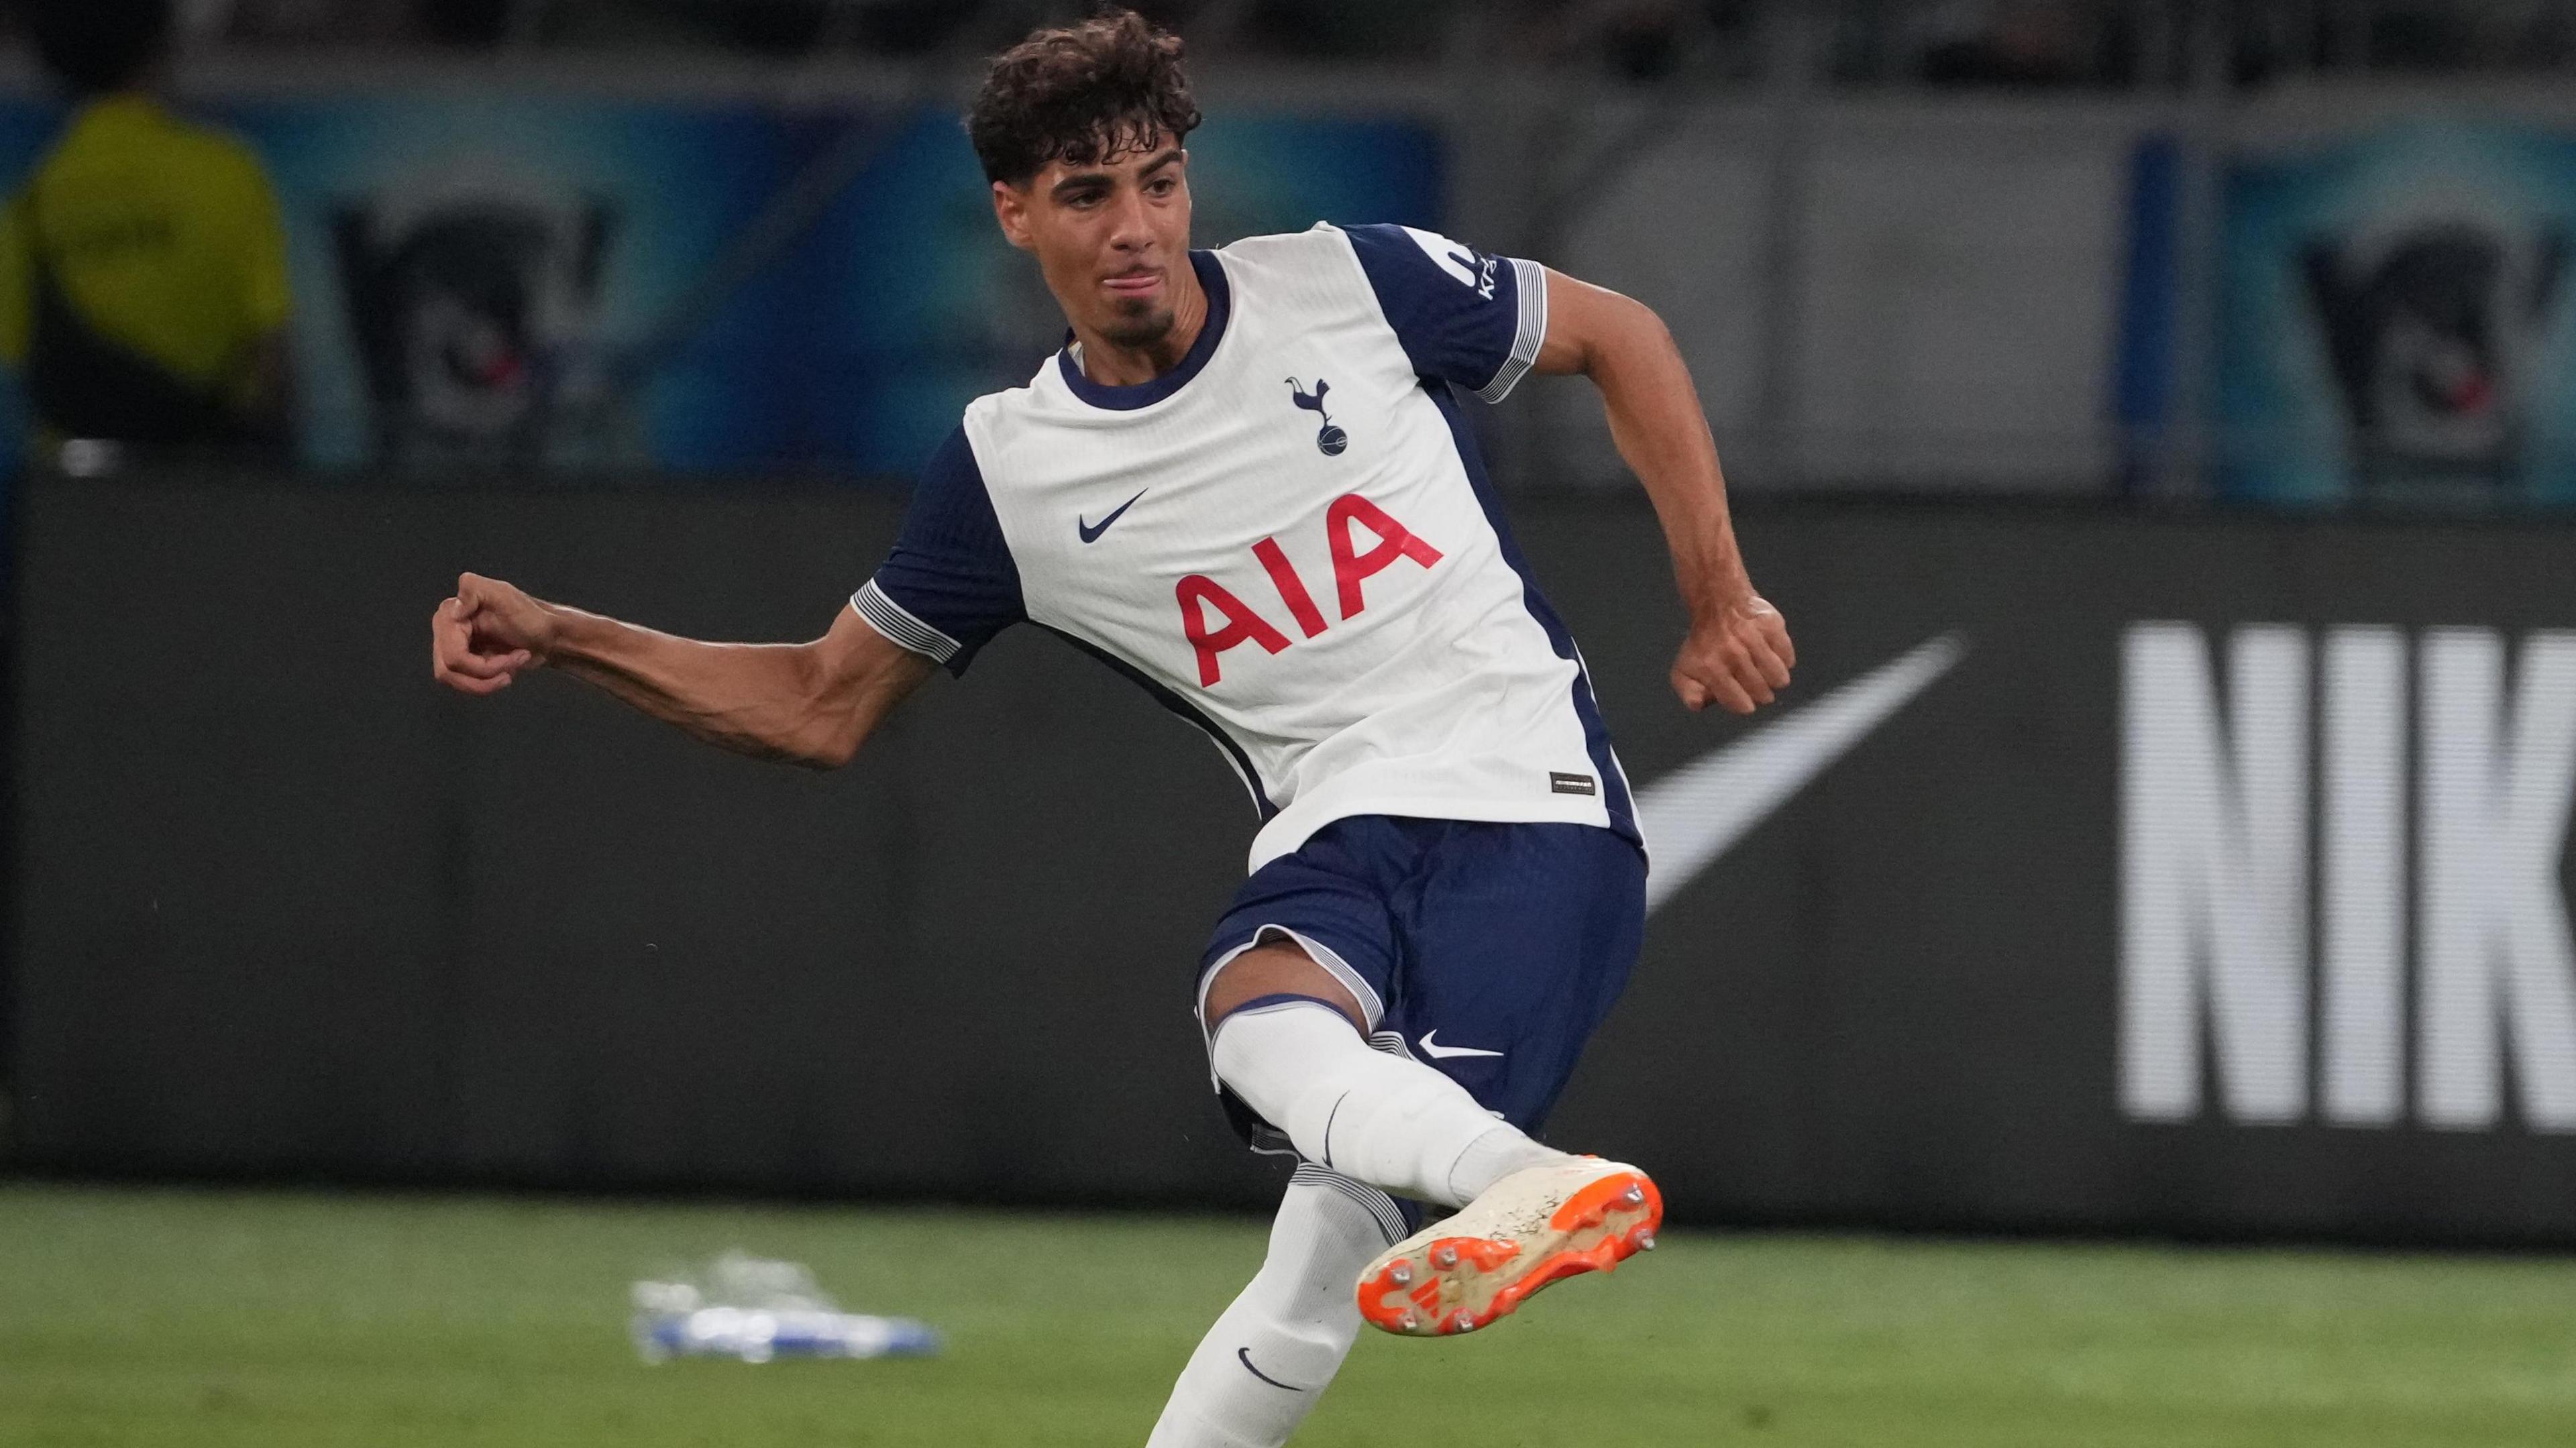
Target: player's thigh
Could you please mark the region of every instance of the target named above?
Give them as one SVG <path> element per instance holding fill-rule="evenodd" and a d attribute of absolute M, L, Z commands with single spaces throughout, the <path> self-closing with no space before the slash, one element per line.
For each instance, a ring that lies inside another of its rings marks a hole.
<path fill-rule="evenodd" d="M 1585 1045 L 1623 990 L 1642 944 L 1645 862 L 1634 844 L 1608 830 L 1567 824 L 1458 825 L 1400 917 L 1404 950 L 1388 1024 L 1403 1033 L 1411 1053 L 1454 1077 L 1488 1107 L 1524 1129 L 1537 1129 L 1561 1093 Z"/>
<path fill-rule="evenodd" d="M 1357 995 L 1293 938 L 1275 934 L 1222 965 L 1207 982 L 1200 1008 L 1205 1027 L 1212 1033 L 1229 1015 L 1246 1006 L 1292 997 L 1321 1001 L 1340 1011 L 1363 1034 L 1369 1029 L 1366 1012 Z"/>
<path fill-rule="evenodd" d="M 1395 927 L 1389 900 L 1399 841 L 1372 820 L 1361 818 L 1327 824 L 1294 853 L 1269 862 L 1246 881 L 1218 925 L 1201 960 L 1196 997 L 1202 1026 L 1211 1031 L 1227 1012 L 1268 995 L 1310 995 L 1341 1008 L 1365 1034 L 1379 1025 L 1395 962 Z"/>

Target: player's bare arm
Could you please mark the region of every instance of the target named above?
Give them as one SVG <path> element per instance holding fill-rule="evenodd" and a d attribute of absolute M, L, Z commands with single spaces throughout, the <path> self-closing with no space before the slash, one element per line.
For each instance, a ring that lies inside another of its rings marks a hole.
<path fill-rule="evenodd" d="M 891 642 L 852 610 L 845 609 L 823 637 L 800 644 L 715 643 L 683 638 L 534 598 L 510 584 L 468 573 L 432 616 L 433 670 L 438 680 L 471 695 L 493 694 L 530 669 L 551 665 L 711 744 L 748 755 L 824 768 L 846 764 L 882 719 L 929 675 L 935 664 Z"/>
<path fill-rule="evenodd" d="M 1682 357 L 1665 326 L 1652 310 L 1631 298 L 1551 271 L 1547 272 L 1548 328 L 1533 370 L 1548 374 L 1584 374 L 1602 394 L 1615 446 L 1651 497 L 1670 547 L 1678 585 L 1692 624 L 1671 671 L 1671 684 L 1686 706 L 1696 711 L 1713 702 L 1741 715 L 1770 702 L 1788 683 L 1796 655 L 1782 616 L 1754 589 L 1735 542 L 1715 442 Z"/>

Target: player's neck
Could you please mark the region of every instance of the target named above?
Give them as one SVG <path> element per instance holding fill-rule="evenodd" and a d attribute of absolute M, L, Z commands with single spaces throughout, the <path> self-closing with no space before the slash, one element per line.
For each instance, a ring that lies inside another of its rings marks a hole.
<path fill-rule="evenodd" d="M 1172 326 L 1162 337 L 1141 346 L 1122 346 L 1074 322 L 1073 327 L 1079 347 L 1078 360 L 1085 378 L 1102 386 L 1134 386 L 1149 382 L 1177 368 L 1198 339 L 1208 319 L 1209 302 L 1194 265 L 1185 264 L 1174 269 L 1176 282 Z"/>

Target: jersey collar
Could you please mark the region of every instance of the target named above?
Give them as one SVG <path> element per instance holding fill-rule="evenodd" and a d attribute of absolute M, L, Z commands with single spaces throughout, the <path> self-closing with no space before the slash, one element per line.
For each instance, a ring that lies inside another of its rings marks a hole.
<path fill-rule="evenodd" d="M 1093 406 L 1113 410 L 1135 410 L 1163 400 L 1177 392 L 1203 369 L 1225 331 L 1230 311 L 1229 285 L 1224 268 L 1211 251 L 1193 250 L 1187 254 L 1207 299 L 1207 314 L 1200 333 L 1180 362 L 1172 370 L 1142 383 L 1124 386 L 1100 384 L 1089 379 L 1075 360 L 1071 340 L 1058 354 L 1060 374 L 1078 399 Z"/>

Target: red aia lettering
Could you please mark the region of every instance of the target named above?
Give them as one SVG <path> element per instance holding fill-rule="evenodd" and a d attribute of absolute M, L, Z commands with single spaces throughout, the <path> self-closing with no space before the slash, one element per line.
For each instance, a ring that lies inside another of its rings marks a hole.
<path fill-rule="evenodd" d="M 1326 510 L 1326 531 L 1344 621 L 1364 610 L 1362 582 L 1403 557 L 1429 569 L 1444 555 L 1365 498 L 1355 494 L 1338 497 Z M 1248 640 L 1274 655 L 1288 648 L 1290 640 L 1230 591 L 1206 576 L 1194 574 L 1182 578 L 1175 589 L 1186 636 L 1196 654 L 1201 686 L 1214 687 L 1221 679 L 1220 654 Z M 1314 639 L 1328 629 L 1327 621 L 1276 539 L 1265 537 L 1251 548 L 1304 636 Z M 1376 542 L 1364 552 L 1354 547 L 1352 525 L 1367 529 Z M 1210 629 L 1210 610 L 1223 618 L 1223 626 Z"/>
<path fill-rule="evenodd" d="M 1175 589 L 1186 636 L 1196 651 L 1201 686 L 1214 687 L 1220 680 L 1219 654 L 1248 640 L 1274 655 L 1290 646 L 1287 638 L 1222 586 L 1205 576 L 1193 574 L 1182 578 Z M 1207 627 L 1207 609 L 1212 607 L 1227 620 L 1225 626 L 1212 632 Z"/>
<path fill-rule="evenodd" d="M 1320 635 L 1327 627 L 1326 621 L 1280 546 L 1274 538 L 1263 538 L 1252 550 L 1264 567 L 1287 607 L 1305 635 L 1310 638 Z"/>
<path fill-rule="evenodd" d="M 1363 610 L 1362 581 L 1392 565 L 1401 556 L 1427 568 L 1437 563 L 1443 555 L 1364 497 L 1352 493 L 1335 500 L 1328 508 L 1326 519 L 1327 538 L 1336 577 L 1341 614 L 1345 621 Z M 1354 552 L 1350 526 L 1355 523 L 1369 530 L 1379 541 L 1365 552 Z"/>

